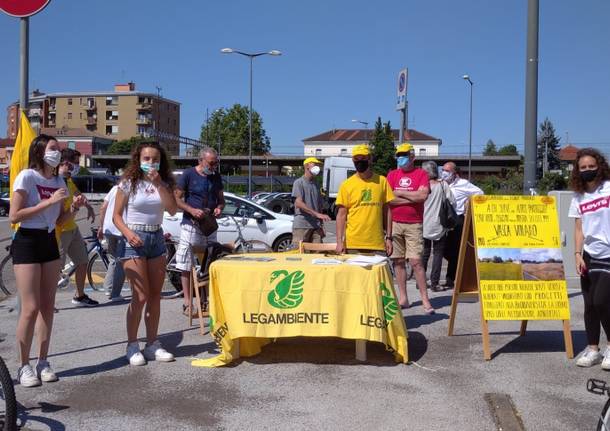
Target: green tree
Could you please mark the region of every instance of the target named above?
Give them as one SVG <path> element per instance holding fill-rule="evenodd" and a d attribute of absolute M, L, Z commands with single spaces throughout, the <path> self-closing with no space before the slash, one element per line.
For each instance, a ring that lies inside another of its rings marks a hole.
<path fill-rule="evenodd" d="M 386 176 L 388 171 L 396 167 L 394 137 L 391 128 L 390 122 L 382 123 L 381 117 L 378 117 L 373 134 L 373 136 L 369 143 L 372 153 L 374 162 L 373 165 L 373 171 L 378 174 Z"/>
<path fill-rule="evenodd" d="M 130 154 L 133 148 L 146 139 L 142 137 L 132 137 L 125 140 L 118 141 L 111 144 L 108 150 L 107 154 L 114 155 L 121 155 Z"/>
<path fill-rule="evenodd" d="M 498 149 L 497 154 L 498 155 L 518 155 L 517 147 L 516 146 L 511 144 L 512 145 L 507 145 L 502 147 Z"/>
<path fill-rule="evenodd" d="M 249 151 L 249 108 L 236 103 L 230 109 L 226 110 L 222 108 L 215 111 L 210 118 L 207 124 L 202 125 L 200 140 L 206 143 L 210 146 L 218 150 L 220 143 L 220 153 L 228 155 L 248 155 Z M 270 148 L 270 141 L 266 134 L 260 115 L 255 111 L 252 112 L 252 150 L 253 154 L 264 154 L 269 152 Z"/>
<path fill-rule="evenodd" d="M 539 180 L 538 185 L 538 191 L 540 195 L 546 195 L 549 191 L 558 190 L 565 190 L 568 184 L 566 178 L 562 174 L 556 173 L 548 173 Z"/>
<path fill-rule="evenodd" d="M 547 161 L 549 170 L 556 169 L 560 169 L 559 148 L 560 139 L 555 134 L 555 130 L 553 125 L 549 119 L 545 117 L 545 120 L 540 124 L 537 142 L 537 178 L 540 179 L 543 177 L 543 168 L 546 152 Z"/>
<path fill-rule="evenodd" d="M 498 151 L 496 146 L 493 140 L 489 139 L 487 142 L 485 147 L 483 151 L 483 155 L 486 156 L 494 156 L 498 154 Z"/>

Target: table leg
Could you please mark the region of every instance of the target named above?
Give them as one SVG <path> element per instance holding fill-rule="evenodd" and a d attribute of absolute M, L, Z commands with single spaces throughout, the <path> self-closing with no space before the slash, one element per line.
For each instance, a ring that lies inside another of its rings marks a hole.
<path fill-rule="evenodd" d="M 366 344 L 366 340 L 359 339 L 355 341 L 355 356 L 356 360 L 361 361 L 363 362 L 367 360 Z"/>
<path fill-rule="evenodd" d="M 233 359 L 236 359 L 240 357 L 240 341 L 239 339 L 235 339 L 234 341 L 233 339 L 233 346 L 232 353 Z"/>

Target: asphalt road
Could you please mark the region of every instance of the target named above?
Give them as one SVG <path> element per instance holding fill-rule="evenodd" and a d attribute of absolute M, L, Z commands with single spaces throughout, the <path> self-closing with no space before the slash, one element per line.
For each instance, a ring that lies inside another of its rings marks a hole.
<path fill-rule="evenodd" d="M 493 360 L 484 362 L 481 342 L 479 304 L 459 304 L 454 337 L 446 336 L 451 292 L 431 293 L 432 301 L 438 312 L 433 316 L 424 315 L 415 287 L 409 282 L 409 296 L 416 306 L 403 311 L 408 329 L 411 364 L 397 365 L 381 345 L 369 343 L 367 363 L 355 361 L 353 341 L 314 339 L 281 340 L 268 346 L 257 357 L 241 359 L 222 369 L 191 368 L 190 358 L 215 355 L 215 346 L 208 334 L 201 336 L 196 326 L 188 328 L 186 318 L 180 314 L 181 299 L 162 300 L 161 340 L 178 358 L 173 364 L 151 363 L 143 367 L 129 367 L 124 357 L 126 337 L 124 326 L 126 303 L 106 304 L 94 309 L 73 308 L 70 302 L 72 288 L 59 292 L 50 359 L 60 378 L 59 382 L 28 389 L 17 386 L 16 393 L 22 408 L 20 417 L 27 430 L 48 430 L 231 429 L 346 429 L 489 430 L 497 429 L 487 399 L 504 399 L 509 396 L 526 430 L 593 430 L 605 399 L 588 393 L 585 388 L 587 378 L 606 379 L 610 376 L 599 368 L 581 369 L 565 356 L 560 322 L 531 322 L 526 336 L 518 337 L 519 322 L 490 323 Z M 17 368 L 14 332 L 17 318 L 14 297 L 0 302 L 0 352 L 13 373 Z M 579 352 L 586 343 L 583 329 L 582 298 L 574 281 L 570 281 L 570 301 L 575 349 Z M 93 293 L 95 298 L 104 303 L 105 295 Z M 0 221 L 0 232 L 4 232 L 5 221 Z"/>

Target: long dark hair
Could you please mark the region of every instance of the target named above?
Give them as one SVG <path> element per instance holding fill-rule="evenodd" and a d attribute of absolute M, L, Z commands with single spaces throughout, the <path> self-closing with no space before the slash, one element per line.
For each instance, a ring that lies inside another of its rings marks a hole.
<path fill-rule="evenodd" d="M 610 170 L 606 159 L 599 151 L 593 148 L 584 148 L 577 152 L 572 171 L 570 181 L 571 188 L 576 192 L 581 194 L 586 191 L 586 183 L 580 178 L 580 172 L 578 167 L 579 161 L 582 157 L 589 156 L 595 159 L 598 167 L 598 171 L 594 181 L 597 186 L 606 180 L 610 180 Z"/>
<path fill-rule="evenodd" d="M 47 144 L 51 141 L 58 141 L 55 137 L 49 135 L 41 134 L 34 138 L 29 148 L 29 153 L 28 158 L 29 168 L 41 171 L 44 169 L 45 164 L 44 160 L 44 156 Z M 56 167 L 53 171 L 53 175 L 56 176 L 58 171 Z"/>
<path fill-rule="evenodd" d="M 131 193 L 135 193 L 139 182 L 145 180 L 145 174 L 140 168 L 140 154 L 144 148 L 153 148 L 158 150 L 160 154 L 160 166 L 158 171 L 161 179 L 173 190 L 175 181 L 170 169 L 170 167 L 166 151 L 157 141 L 145 141 L 138 144 L 132 152 L 130 161 L 122 177 L 122 180 L 130 181 Z"/>

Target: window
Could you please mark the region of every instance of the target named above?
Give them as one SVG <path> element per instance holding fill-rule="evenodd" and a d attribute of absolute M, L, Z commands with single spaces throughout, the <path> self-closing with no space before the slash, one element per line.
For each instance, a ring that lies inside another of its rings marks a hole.
<path fill-rule="evenodd" d="M 118 96 L 107 96 L 106 99 L 106 105 L 109 106 L 114 106 L 118 105 Z"/>
<path fill-rule="evenodd" d="M 342 148 L 340 151 L 340 155 L 343 156 L 347 156 L 348 154 L 348 152 L 346 148 Z"/>
<path fill-rule="evenodd" d="M 147 127 L 145 126 L 139 125 L 137 129 L 137 133 L 140 135 L 145 135 L 147 132 Z"/>
<path fill-rule="evenodd" d="M 426 149 L 424 148 L 420 148 L 419 150 L 419 154 L 420 156 L 425 155 L 426 155 Z"/>
<path fill-rule="evenodd" d="M 80 120 L 84 119 L 83 118 L 83 113 L 82 112 L 78 115 L 80 116 Z"/>
<path fill-rule="evenodd" d="M 83 99 L 81 96 L 79 99 L 79 104 L 82 105 L 83 105 Z"/>
<path fill-rule="evenodd" d="M 106 133 L 107 135 L 114 134 L 118 134 L 119 132 L 119 127 L 116 125 L 107 125 L 106 128 Z"/>
<path fill-rule="evenodd" d="M 322 154 L 322 149 L 318 149 L 320 148 L 316 149 L 315 150 L 315 156 L 321 156 Z"/>
<path fill-rule="evenodd" d="M 72 98 L 68 98 L 68 102 L 67 100 L 68 105 L 72 105 L 73 103 L 73 102 Z"/>
<path fill-rule="evenodd" d="M 67 119 L 70 120 L 72 119 L 72 113 L 68 113 L 67 115 Z"/>
<path fill-rule="evenodd" d="M 119 118 L 119 111 L 106 111 L 106 120 L 111 121 L 117 121 Z"/>

